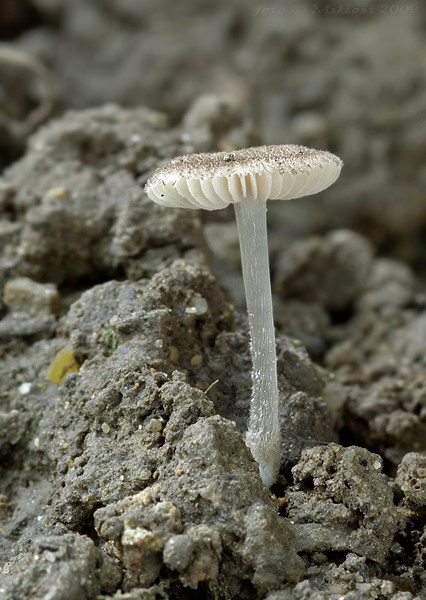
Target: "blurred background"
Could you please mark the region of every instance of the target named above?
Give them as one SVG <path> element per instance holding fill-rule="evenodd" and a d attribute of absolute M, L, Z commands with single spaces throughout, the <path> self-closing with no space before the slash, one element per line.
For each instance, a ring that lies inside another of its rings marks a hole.
<path fill-rule="evenodd" d="M 298 237 L 348 227 L 370 238 L 378 254 L 405 260 L 421 278 L 426 275 L 426 76 L 425 5 L 417 0 L 273 0 L 180 0 L 176 2 L 158 0 L 0 0 L 0 164 L 4 168 L 25 152 L 26 137 L 46 120 L 69 109 L 80 109 L 112 102 L 127 107 L 147 106 L 168 113 L 171 124 L 178 124 L 190 106 L 201 97 L 212 94 L 226 98 L 223 111 L 246 113 L 251 134 L 243 137 L 255 143 L 296 143 L 330 150 L 343 158 L 345 166 L 339 182 L 322 196 L 285 206 L 270 205 L 271 247 Z M 196 118 L 210 107 L 200 102 Z M 225 141 L 224 146 L 239 146 L 239 139 Z"/>

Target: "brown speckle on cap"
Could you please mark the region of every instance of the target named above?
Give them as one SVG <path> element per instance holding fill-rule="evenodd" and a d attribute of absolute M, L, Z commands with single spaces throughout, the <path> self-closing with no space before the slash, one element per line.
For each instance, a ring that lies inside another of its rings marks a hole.
<path fill-rule="evenodd" d="M 343 162 L 336 156 L 328 152 L 295 145 L 271 145 L 250 148 L 229 152 L 206 153 L 178 156 L 155 171 L 147 183 L 145 191 L 152 200 L 162 205 L 194 208 L 217 209 L 248 198 L 263 200 L 272 199 L 289 199 L 318 192 L 327 187 L 337 179 Z"/>

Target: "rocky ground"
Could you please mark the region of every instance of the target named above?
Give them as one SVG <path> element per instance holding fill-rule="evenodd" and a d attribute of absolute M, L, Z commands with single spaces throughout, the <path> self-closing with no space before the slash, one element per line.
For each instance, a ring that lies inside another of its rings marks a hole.
<path fill-rule="evenodd" d="M 313 9 L 335 4 L 285 3 L 279 5 L 236 2 L 156 2 L 76 0 L 66 5 L 55 0 L 7 1 L 0 11 L 0 32 L 9 45 L 0 48 L 0 159 L 4 169 L 0 182 L 0 278 L 3 291 L 0 325 L 0 596 L 1 600 L 185 599 L 300 600 L 420 600 L 426 597 L 426 282 L 425 121 L 424 15 L 420 5 L 395 15 L 381 11 L 382 3 L 364 3 L 372 12 L 340 15 Z M 250 393 L 250 358 L 235 225 L 231 209 L 211 214 L 162 208 L 148 201 L 142 187 L 156 165 L 177 154 L 248 146 L 261 142 L 302 143 L 334 150 L 346 163 L 339 182 L 320 196 L 291 203 L 271 203 L 269 217 L 283 439 L 281 476 L 271 491 L 264 488 L 244 439 Z"/>

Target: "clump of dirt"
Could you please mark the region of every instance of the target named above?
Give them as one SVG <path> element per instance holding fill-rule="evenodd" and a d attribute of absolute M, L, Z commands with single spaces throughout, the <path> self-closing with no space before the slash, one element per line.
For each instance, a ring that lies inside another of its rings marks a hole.
<path fill-rule="evenodd" d="M 178 153 L 198 149 L 186 140 L 181 122 L 170 128 L 164 116 L 149 110 L 106 107 L 70 113 L 32 136 L 27 153 L 0 179 L 3 249 L 0 271 L 5 286 L 0 331 L 1 421 L 0 454 L 2 465 L 0 508 L 2 516 L 0 589 L 3 598 L 56 598 L 65 600 L 185 598 L 298 599 L 326 598 L 335 593 L 379 594 L 386 599 L 418 599 L 426 585 L 424 565 L 424 375 L 424 287 L 405 263 L 375 257 L 373 243 L 347 229 L 274 247 L 274 286 L 277 295 L 278 365 L 283 440 L 281 476 L 272 491 L 265 489 L 244 440 L 250 394 L 249 344 L 245 314 L 234 306 L 209 267 L 209 250 L 196 212 L 164 209 L 147 201 L 142 186 L 156 164 Z M 252 136 L 250 121 L 233 107 L 220 127 L 198 122 L 191 107 L 183 122 L 192 123 L 202 149 L 218 147 L 227 135 Z M 220 98 L 207 103 L 214 124 Z M 230 244 L 230 265 L 235 264 L 235 244 Z M 73 364 L 61 363 L 64 348 Z"/>

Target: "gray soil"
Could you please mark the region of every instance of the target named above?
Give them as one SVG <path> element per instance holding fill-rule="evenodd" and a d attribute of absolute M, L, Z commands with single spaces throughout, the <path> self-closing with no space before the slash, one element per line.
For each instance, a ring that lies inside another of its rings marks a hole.
<path fill-rule="evenodd" d="M 263 4 L 245 1 L 87 0 L 6 0 L 0 8 L 0 34 L 9 43 L 0 49 L 0 270 L 2 297 L 0 320 L 0 600 L 36 600 L 423 600 L 426 596 L 426 220 L 425 15 L 420 4 L 399 4 L 395 15 L 374 0 L 343 5 L 368 7 L 365 13 L 333 14 L 334 2 Z M 251 365 L 235 223 L 231 209 L 211 213 L 158 207 L 147 198 L 142 187 L 156 166 L 179 154 L 240 148 L 259 143 L 299 143 L 333 151 L 346 162 L 340 180 L 320 196 L 288 203 L 270 202 L 270 246 L 276 322 L 282 439 L 282 470 L 272 490 L 265 489 L 244 439 L 250 399 Z M 60 383 L 48 370 L 66 347 L 74 369 Z"/>

